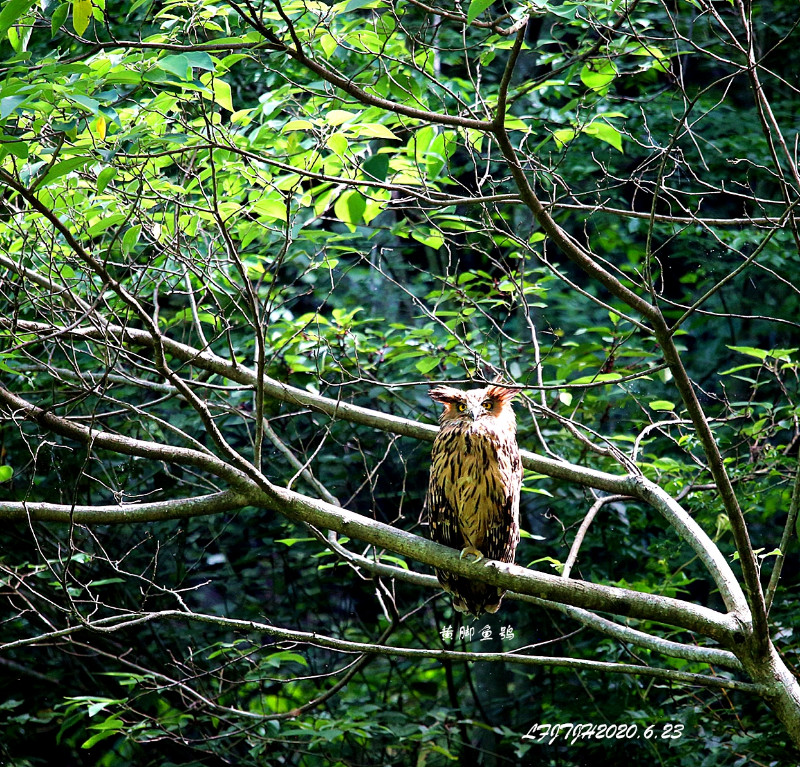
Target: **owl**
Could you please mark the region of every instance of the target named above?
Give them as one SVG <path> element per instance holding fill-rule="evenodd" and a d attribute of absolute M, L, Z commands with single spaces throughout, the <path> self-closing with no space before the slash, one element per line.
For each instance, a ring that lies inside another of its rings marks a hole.
<path fill-rule="evenodd" d="M 426 500 L 432 540 L 461 550 L 461 557 L 473 556 L 477 562 L 484 558 L 513 563 L 519 538 L 519 508 L 522 468 L 516 437 L 516 422 L 511 403 L 515 391 L 498 385 L 491 385 L 485 388 L 463 391 L 447 386 L 438 386 L 429 391 L 430 398 L 446 406 L 439 419 L 440 428 L 433 445 L 429 487 Z M 451 594 L 454 608 L 477 617 L 484 612 L 494 613 L 499 609 L 504 590 L 437 569 L 436 573 L 441 586 Z"/>

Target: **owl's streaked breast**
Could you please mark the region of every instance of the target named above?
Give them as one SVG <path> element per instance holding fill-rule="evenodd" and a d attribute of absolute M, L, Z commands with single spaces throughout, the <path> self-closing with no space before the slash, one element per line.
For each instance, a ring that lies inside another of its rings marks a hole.
<path fill-rule="evenodd" d="M 514 464 L 513 455 L 517 453 L 516 444 L 502 444 L 510 441 L 489 424 L 492 419 L 487 417 L 476 421 L 451 421 L 444 425 L 440 437 L 440 449 L 435 451 L 434 468 L 443 479 L 442 490 L 447 502 L 456 510 L 458 522 L 465 539 L 465 544 L 481 549 L 491 528 L 501 523 L 501 510 L 506 508 L 514 487 L 514 475 L 518 469 Z"/>
<path fill-rule="evenodd" d="M 430 397 L 445 406 L 440 418 L 440 428 L 433 445 L 429 487 L 425 503 L 428 511 L 432 540 L 461 550 L 462 555 L 513 563 L 519 536 L 519 504 L 522 470 L 516 438 L 516 422 L 510 402 L 514 395 L 512 390 L 496 385 L 464 392 L 442 385 L 430 390 Z M 436 573 L 441 586 L 451 594 L 454 609 L 476 615 L 499 610 L 505 590 L 438 569 Z"/>

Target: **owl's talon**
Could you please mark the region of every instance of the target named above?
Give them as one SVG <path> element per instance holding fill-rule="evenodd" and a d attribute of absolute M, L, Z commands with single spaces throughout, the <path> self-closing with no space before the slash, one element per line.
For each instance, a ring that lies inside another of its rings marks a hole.
<path fill-rule="evenodd" d="M 463 549 L 460 554 L 460 559 L 464 559 L 465 556 L 475 556 L 474 563 L 479 562 L 484 559 L 484 555 L 477 549 L 473 547 L 468 546 Z"/>

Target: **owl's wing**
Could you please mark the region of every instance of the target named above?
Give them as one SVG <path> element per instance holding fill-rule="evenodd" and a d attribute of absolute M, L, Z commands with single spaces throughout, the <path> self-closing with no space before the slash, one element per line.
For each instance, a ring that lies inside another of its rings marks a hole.
<path fill-rule="evenodd" d="M 456 509 L 448 502 L 443 486 L 432 476 L 425 502 L 428 511 L 430 528 L 430 536 L 433 541 L 455 548 L 460 549 L 464 546 L 463 536 L 458 525 Z"/>
<path fill-rule="evenodd" d="M 457 510 L 448 497 L 445 485 L 453 480 L 453 465 L 452 434 L 441 432 L 434 441 L 431 456 L 431 464 L 429 485 L 425 503 L 427 508 L 430 527 L 430 537 L 434 541 L 460 550 L 465 544 L 458 524 Z"/>
<path fill-rule="evenodd" d="M 519 509 L 522 475 L 521 459 L 516 444 L 507 439 L 495 446 L 497 451 L 493 457 L 497 464 L 502 479 L 497 493 L 493 498 L 493 510 L 491 522 L 485 531 L 482 551 L 487 558 L 505 562 L 513 562 L 519 539 Z"/>
<path fill-rule="evenodd" d="M 513 489 L 511 493 L 496 504 L 494 522 L 485 530 L 482 550 L 486 558 L 506 562 L 513 562 L 517 545 L 519 541 L 519 488 L 515 493 Z"/>

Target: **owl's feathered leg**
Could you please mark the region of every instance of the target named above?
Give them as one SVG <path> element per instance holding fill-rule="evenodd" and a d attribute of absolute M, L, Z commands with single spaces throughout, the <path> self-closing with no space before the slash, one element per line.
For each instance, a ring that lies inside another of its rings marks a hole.
<path fill-rule="evenodd" d="M 475 557 L 474 561 L 475 563 L 479 562 L 485 558 L 482 552 L 476 548 L 472 546 L 466 546 L 461 552 L 459 558 L 462 559 L 468 556 L 473 556 Z"/>

